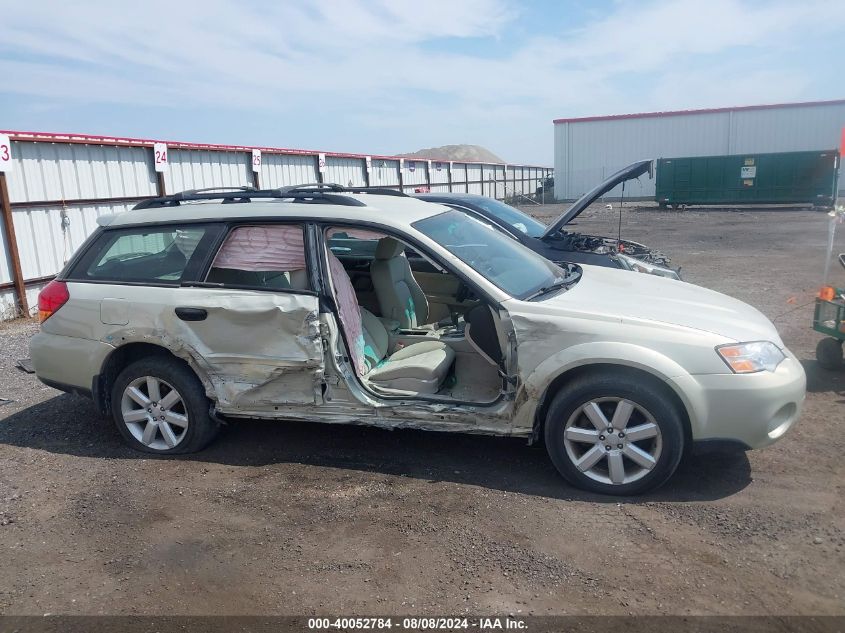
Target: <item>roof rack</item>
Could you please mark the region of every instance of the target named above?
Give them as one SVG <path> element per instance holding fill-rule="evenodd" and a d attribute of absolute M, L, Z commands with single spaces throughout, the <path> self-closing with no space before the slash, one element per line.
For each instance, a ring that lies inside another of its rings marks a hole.
<path fill-rule="evenodd" d="M 364 193 L 376 195 L 382 195 L 404 197 L 410 197 L 400 190 L 383 187 L 361 186 L 362 187 L 348 186 L 344 186 L 334 183 L 305 183 L 305 184 L 283 187 L 279 189 L 288 192 L 309 192 L 326 190 L 335 193 Z"/>
<path fill-rule="evenodd" d="M 338 194 L 343 193 L 368 193 L 377 195 L 408 196 L 397 190 L 374 187 L 345 187 L 332 183 L 309 183 L 301 185 L 290 186 L 273 189 L 257 189 L 253 187 L 213 187 L 189 190 L 169 195 L 143 200 L 134 206 L 132 210 L 179 206 L 182 202 L 195 201 L 220 200 L 224 203 L 248 203 L 255 199 L 291 199 L 297 202 L 334 204 L 346 206 L 367 206 L 364 202 Z"/>

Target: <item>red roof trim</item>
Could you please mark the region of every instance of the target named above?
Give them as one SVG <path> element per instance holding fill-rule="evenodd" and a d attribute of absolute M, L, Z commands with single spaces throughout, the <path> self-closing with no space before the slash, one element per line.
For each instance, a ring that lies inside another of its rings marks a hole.
<path fill-rule="evenodd" d="M 8 135 L 13 141 L 62 143 L 138 147 L 152 147 L 155 142 L 163 142 L 171 149 L 203 150 L 208 151 L 230 151 L 250 152 L 254 149 L 270 154 L 305 155 L 316 156 L 320 154 L 333 157 L 362 159 L 368 156 L 375 160 L 398 160 L 402 159 L 406 162 L 451 162 L 442 159 L 412 158 L 397 156 L 332 152 L 316 150 L 255 146 L 229 145 L 156 140 L 136 138 L 69 133 L 58 133 L 0 130 L 0 133 Z M 542 169 L 551 169 L 548 167 L 507 163 L 491 163 L 467 161 L 450 161 L 459 164 L 495 165 L 500 166 L 506 165 Z"/>
<path fill-rule="evenodd" d="M 574 122 L 582 122 L 627 119 L 662 117 L 720 113 L 735 111 L 760 110 L 809 106 L 840 105 L 845 104 L 845 99 L 809 102 L 799 102 L 742 106 L 684 110 L 624 114 L 614 115 L 594 116 L 554 119 L 554 124 Z"/>

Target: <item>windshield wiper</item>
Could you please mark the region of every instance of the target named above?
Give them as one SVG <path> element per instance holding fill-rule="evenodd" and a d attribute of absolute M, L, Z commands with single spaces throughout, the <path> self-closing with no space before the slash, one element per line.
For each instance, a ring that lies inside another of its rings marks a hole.
<path fill-rule="evenodd" d="M 558 280 L 548 286 L 545 286 L 536 291 L 523 299 L 525 301 L 530 301 L 539 297 L 564 288 L 568 288 L 576 283 L 580 277 L 580 273 L 576 273 L 567 276 L 567 277 Z"/>

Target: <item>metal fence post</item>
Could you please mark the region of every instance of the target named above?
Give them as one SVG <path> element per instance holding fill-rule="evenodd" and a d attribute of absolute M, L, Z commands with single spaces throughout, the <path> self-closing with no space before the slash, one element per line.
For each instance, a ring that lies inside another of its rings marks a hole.
<path fill-rule="evenodd" d="M 320 157 L 318 153 L 314 158 L 316 169 L 316 175 L 318 183 L 324 183 L 323 173 L 320 167 Z"/>
<path fill-rule="evenodd" d="M 157 182 L 157 189 L 159 197 L 167 195 L 166 190 L 166 186 L 163 172 L 156 172 Z"/>
<path fill-rule="evenodd" d="M 9 254 L 11 261 L 13 278 L 19 305 L 22 315 L 29 316 L 29 307 L 26 295 L 25 283 L 21 268 L 20 257 L 14 225 L 5 171 L 0 173 L 0 207 L 2 207 L 2 216 Z"/>

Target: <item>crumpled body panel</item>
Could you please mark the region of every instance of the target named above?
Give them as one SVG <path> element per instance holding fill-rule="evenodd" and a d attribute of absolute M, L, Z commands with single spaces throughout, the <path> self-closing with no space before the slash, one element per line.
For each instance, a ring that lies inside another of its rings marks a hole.
<path fill-rule="evenodd" d="M 317 297 L 309 295 L 244 291 L 217 291 L 199 290 L 190 298 L 184 297 L 184 288 L 182 300 L 186 305 L 205 309 L 209 315 L 204 321 L 184 322 L 172 315 L 162 329 L 181 344 L 188 347 L 202 360 L 205 370 L 217 396 L 217 408 L 222 412 L 229 410 L 254 409 L 281 403 L 321 403 L 323 354 L 320 336 Z"/>

